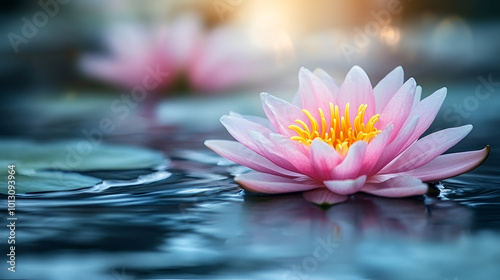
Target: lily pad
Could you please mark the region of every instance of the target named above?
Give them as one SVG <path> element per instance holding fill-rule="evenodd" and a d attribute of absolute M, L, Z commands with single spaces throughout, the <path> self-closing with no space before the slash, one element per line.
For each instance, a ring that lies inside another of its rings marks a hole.
<path fill-rule="evenodd" d="M 75 173 L 71 173 L 58 171 L 45 171 L 25 170 L 16 168 L 13 180 L 16 184 L 10 184 L 15 186 L 15 195 L 35 192 L 62 191 L 71 190 L 94 186 L 103 180 L 96 178 Z M 7 165 L 5 165 L 5 168 L 0 169 L 0 184 L 5 187 L 0 188 L 0 193 L 8 194 L 8 174 L 9 176 Z"/>
<path fill-rule="evenodd" d="M 100 143 L 95 138 L 93 141 L 85 139 L 80 140 L 40 143 L 28 140 L 10 139 L 0 140 L 0 149 L 3 153 L 0 157 L 0 162 L 6 162 L 6 164 L 14 164 L 20 168 L 25 169 L 36 169 L 74 171 L 116 170 L 139 169 L 151 168 L 167 161 L 161 153 L 147 148 Z"/>

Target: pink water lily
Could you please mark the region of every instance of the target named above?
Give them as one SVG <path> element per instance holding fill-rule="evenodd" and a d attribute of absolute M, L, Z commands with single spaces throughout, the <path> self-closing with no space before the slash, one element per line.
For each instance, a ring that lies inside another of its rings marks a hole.
<path fill-rule="evenodd" d="M 222 117 L 221 122 L 237 141 L 207 140 L 205 145 L 225 158 L 248 167 L 255 171 L 236 176 L 235 180 L 245 189 L 252 192 L 273 194 L 278 193 L 301 192 L 306 199 L 317 204 L 332 204 L 345 201 L 351 193 L 362 192 L 388 197 L 402 197 L 426 194 L 428 187 L 425 182 L 433 182 L 458 175 L 473 169 L 482 163 L 489 154 L 489 146 L 481 150 L 441 155 L 466 136 L 472 130 L 472 125 L 444 129 L 418 139 L 429 127 L 435 118 L 446 96 L 446 88 L 440 89 L 421 101 L 421 88 L 412 77 L 404 83 L 403 68 L 398 67 L 391 72 L 374 87 L 361 67 L 354 66 L 347 75 L 340 88 L 325 71 L 318 69 L 313 73 L 303 67 L 299 73 L 299 90 L 292 103 L 283 100 L 266 93 L 260 94 L 267 119 L 254 116 L 245 116 L 234 113 Z"/>
<path fill-rule="evenodd" d="M 190 88 L 203 93 L 220 93 L 246 84 L 250 81 L 261 77 L 265 69 L 269 68 L 269 55 L 249 42 L 249 38 L 237 26 L 222 25 L 208 32 L 204 32 L 201 18 L 196 14 L 186 13 L 179 16 L 167 24 L 149 26 L 132 22 L 111 26 L 104 31 L 103 43 L 109 50 L 109 55 L 84 55 L 80 62 L 81 69 L 88 75 L 123 87 L 132 88 L 139 85 L 143 85 L 148 75 L 153 76 L 151 83 L 156 83 L 158 90 L 169 89 L 177 82 L 182 82 L 181 78 L 186 77 Z"/>

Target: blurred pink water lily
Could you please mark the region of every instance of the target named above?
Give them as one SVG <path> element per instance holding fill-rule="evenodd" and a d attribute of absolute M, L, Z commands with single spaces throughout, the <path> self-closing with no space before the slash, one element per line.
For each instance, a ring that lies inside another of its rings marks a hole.
<path fill-rule="evenodd" d="M 236 181 L 245 189 L 252 192 L 273 194 L 277 193 L 302 192 L 305 199 L 318 204 L 332 204 L 345 201 L 351 193 L 363 192 L 386 197 L 402 197 L 426 194 L 428 187 L 425 182 L 433 182 L 458 175 L 473 169 L 482 163 L 489 154 L 489 145 L 481 150 L 441 155 L 466 136 L 472 130 L 472 124 L 441 130 L 418 139 L 429 127 L 435 118 L 446 96 L 446 88 L 440 89 L 421 101 L 421 88 L 412 77 L 404 83 L 403 68 L 398 67 L 391 72 L 373 88 L 367 75 L 360 67 L 355 66 L 349 72 L 342 85 L 338 87 L 330 76 L 320 68 L 313 73 L 303 67 L 299 74 L 299 90 L 292 103 L 283 100 L 266 93 L 260 94 L 267 119 L 254 116 L 245 116 L 234 113 L 222 117 L 221 122 L 237 141 L 208 140 L 204 143 L 219 155 L 255 170 L 235 177 Z"/>
<path fill-rule="evenodd" d="M 155 90 L 159 90 L 171 87 L 182 75 L 186 76 L 190 88 L 200 92 L 219 93 L 250 82 L 259 77 L 268 62 L 268 54 L 252 45 L 246 35 L 235 26 L 220 26 L 207 33 L 203 31 L 203 25 L 200 17 L 195 14 L 183 14 L 167 24 L 163 25 L 147 26 L 136 23 L 127 23 L 111 26 L 104 32 L 103 41 L 110 55 L 84 55 L 80 62 L 81 69 L 89 76 L 121 86 L 130 88 L 147 83 L 155 86 Z"/>

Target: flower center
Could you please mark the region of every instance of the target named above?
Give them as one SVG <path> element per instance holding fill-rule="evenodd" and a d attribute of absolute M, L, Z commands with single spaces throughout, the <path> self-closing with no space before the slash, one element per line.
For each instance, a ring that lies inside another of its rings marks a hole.
<path fill-rule="evenodd" d="M 308 110 L 304 109 L 302 111 L 309 119 L 311 126 L 307 125 L 304 121 L 300 120 L 294 121 L 299 125 L 291 124 L 288 128 L 296 132 L 298 136 L 292 136 L 290 139 L 309 146 L 313 140 L 319 138 L 334 148 L 340 155 L 345 156 L 349 148 L 354 142 L 361 141 L 369 142 L 381 132 L 373 125 L 378 121 L 380 114 L 376 114 L 370 118 L 366 125 L 363 122 L 364 115 L 367 108 L 367 104 L 360 104 L 353 126 L 351 126 L 349 115 L 349 103 L 346 104 L 344 116 L 340 117 L 338 105 L 329 104 L 330 114 L 326 118 L 323 110 L 319 108 L 320 121 L 318 122 Z"/>

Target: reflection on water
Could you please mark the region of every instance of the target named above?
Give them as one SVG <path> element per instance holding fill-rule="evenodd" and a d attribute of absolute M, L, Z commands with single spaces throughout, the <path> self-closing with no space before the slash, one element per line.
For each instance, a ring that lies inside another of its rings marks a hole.
<path fill-rule="evenodd" d="M 152 139 L 145 144 L 164 151 L 173 158 L 168 170 L 93 171 L 84 173 L 114 183 L 100 189 L 93 188 L 71 192 L 31 194 L 18 197 L 18 270 L 16 276 L 32 279 L 143 279 L 147 278 L 270 279 L 410 279 L 491 279 L 490 275 L 500 275 L 500 268 L 496 265 L 500 257 L 500 193 L 494 184 L 495 174 L 475 172 L 448 180 L 439 186 L 441 194 L 435 197 L 417 197 L 401 199 L 380 198 L 364 194 L 353 195 L 347 202 L 325 209 L 321 209 L 305 201 L 300 194 L 265 196 L 244 193 L 232 179 L 232 175 L 244 172 L 244 168 L 230 164 L 200 146 L 174 140 L 168 142 Z M 474 271 L 485 277 L 474 278 Z"/>
<path fill-rule="evenodd" d="M 454 151 L 479 149 L 490 143 L 492 147 L 490 158 L 477 170 L 445 181 L 438 185 L 441 194 L 401 199 L 381 198 L 358 193 L 343 203 L 324 210 L 305 201 L 300 194 L 265 196 L 243 193 L 231 177 L 248 170 L 217 156 L 202 145 L 204 139 L 228 138 L 227 134 L 209 129 L 204 132 L 189 132 L 182 129 L 155 127 L 146 134 L 118 135 L 108 138 L 108 142 L 149 147 L 161 151 L 172 160 L 167 168 L 115 171 L 87 171 L 82 174 L 104 180 L 102 184 L 82 190 L 19 195 L 16 200 L 17 225 L 16 232 L 17 278 L 38 279 L 97 279 L 116 280 L 173 278 L 238 279 L 438 279 L 500 279 L 500 194 L 498 169 L 500 156 L 495 145 L 499 136 L 496 116 L 485 114 L 472 114 L 466 121 L 476 124 L 474 131 Z M 493 112 L 497 102 L 481 103 L 485 112 Z M 444 118 L 438 117 L 437 127 L 449 127 Z M 458 95 L 447 106 L 463 101 L 465 95 Z M 6 209 L 7 199 L 0 195 L 0 206 Z M 0 236 L 7 236 L 6 227 L 0 227 Z M 0 278 L 8 277 L 5 270 L 0 270 Z"/>

